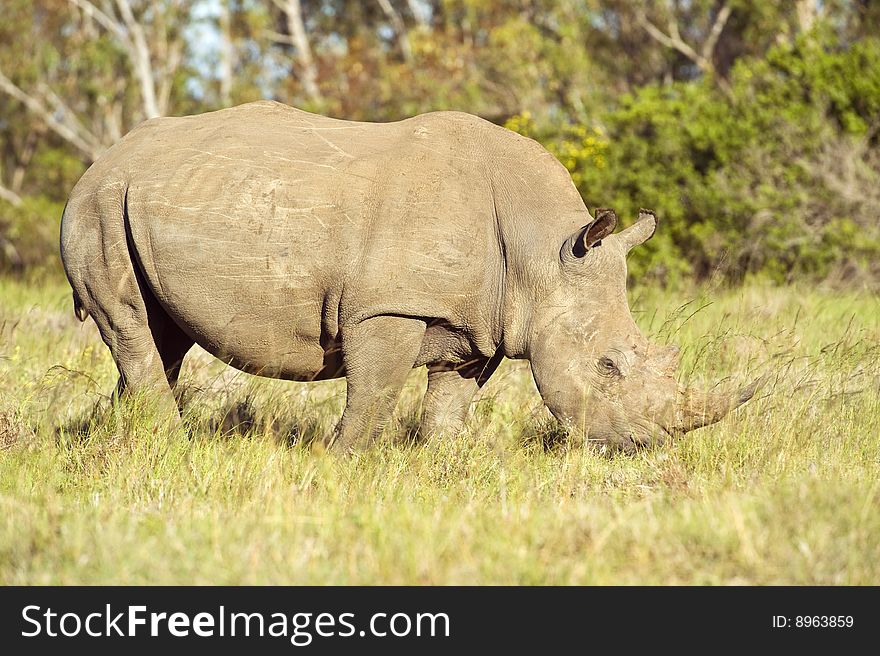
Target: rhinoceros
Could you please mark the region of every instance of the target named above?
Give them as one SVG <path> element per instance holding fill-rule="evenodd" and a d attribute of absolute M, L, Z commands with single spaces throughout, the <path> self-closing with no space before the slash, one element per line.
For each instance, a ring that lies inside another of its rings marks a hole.
<path fill-rule="evenodd" d="M 119 369 L 118 394 L 142 391 L 177 413 L 175 389 L 184 355 L 196 343 L 224 362 L 248 373 L 296 381 L 346 378 L 347 396 L 343 415 L 329 443 L 347 451 L 370 444 L 390 417 L 410 370 L 427 365 L 428 382 L 421 427 L 424 434 L 457 433 L 465 421 L 472 398 L 504 358 L 528 359 L 537 389 L 550 412 L 585 439 L 628 450 L 715 422 L 754 395 L 760 381 L 731 394 L 695 392 L 676 383 L 677 348 L 651 346 L 634 323 L 626 298 L 627 252 L 653 236 L 658 219 L 645 209 L 634 224 L 615 234 L 616 213 L 602 208 L 590 214 L 564 166 L 537 142 L 463 112 L 434 112 L 387 124 L 337 120 L 266 100 L 196 116 L 156 118 L 140 125 L 103 154 L 85 173 L 72 191 L 62 219 L 61 252 L 79 320 L 92 316 Z"/>

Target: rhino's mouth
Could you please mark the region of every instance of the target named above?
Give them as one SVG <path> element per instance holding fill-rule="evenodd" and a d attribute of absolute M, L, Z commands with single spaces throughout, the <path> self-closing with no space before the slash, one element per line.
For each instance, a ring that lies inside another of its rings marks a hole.
<path fill-rule="evenodd" d="M 658 423 L 647 421 L 635 421 L 625 425 L 621 422 L 611 426 L 597 426 L 588 430 L 587 443 L 601 445 L 628 453 L 632 453 L 639 449 L 650 448 L 667 444 L 673 439 L 674 434 Z"/>
<path fill-rule="evenodd" d="M 606 446 L 627 453 L 631 453 L 639 449 L 651 448 L 668 444 L 681 433 L 677 431 L 668 429 L 658 422 L 646 420 L 632 420 L 628 421 L 618 420 L 611 425 L 595 426 L 591 427 L 587 434 L 587 443 Z"/>
<path fill-rule="evenodd" d="M 659 424 L 654 424 L 649 430 L 641 431 L 631 431 L 625 436 L 624 443 L 625 443 L 624 450 L 629 451 L 640 449 L 652 448 L 665 445 L 672 441 L 674 435 Z"/>

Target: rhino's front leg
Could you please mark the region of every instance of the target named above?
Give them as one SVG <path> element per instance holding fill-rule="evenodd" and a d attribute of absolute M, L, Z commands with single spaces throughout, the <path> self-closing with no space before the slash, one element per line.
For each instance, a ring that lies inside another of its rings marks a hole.
<path fill-rule="evenodd" d="M 468 378 L 462 371 L 450 370 L 438 366 L 428 368 L 428 384 L 423 403 L 423 410 L 420 431 L 427 438 L 433 438 L 442 435 L 455 435 L 461 433 L 464 429 L 472 399 L 479 387 L 475 377 Z"/>
<path fill-rule="evenodd" d="M 499 355 L 490 359 L 472 362 L 466 366 L 453 369 L 443 365 L 429 365 L 428 370 L 428 384 L 423 404 L 423 411 L 421 425 L 421 434 L 430 439 L 439 435 L 456 435 L 464 430 L 472 400 L 477 391 L 481 388 L 496 369 L 501 357 Z"/>
<path fill-rule="evenodd" d="M 343 356 L 347 382 L 347 394 L 345 410 L 334 434 L 333 448 L 344 451 L 350 451 L 367 446 L 379 435 L 392 415 L 402 388 L 419 354 L 426 328 L 424 321 L 402 317 L 381 316 L 368 319 L 349 327 L 343 327 L 341 332 Z"/>

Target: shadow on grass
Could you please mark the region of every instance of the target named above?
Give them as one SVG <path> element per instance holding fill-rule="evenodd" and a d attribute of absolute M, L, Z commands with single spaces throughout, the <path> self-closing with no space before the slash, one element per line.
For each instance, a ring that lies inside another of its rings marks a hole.
<path fill-rule="evenodd" d="M 258 436 L 267 436 L 288 447 L 307 446 L 324 440 L 326 431 L 319 420 L 312 417 L 283 417 L 259 408 L 250 396 L 243 399 L 230 399 L 222 406 L 205 417 L 195 418 L 187 422 L 191 437 L 228 439 L 235 438 L 250 438 Z"/>
<path fill-rule="evenodd" d="M 315 417 L 281 416 L 258 406 L 250 396 L 243 398 L 228 398 L 217 407 L 206 409 L 202 404 L 190 403 L 193 394 L 188 394 L 182 412 L 184 433 L 192 440 L 222 440 L 267 437 L 286 447 L 308 446 L 325 438 L 326 429 Z M 57 443 L 72 446 L 82 445 L 95 437 L 128 434 L 135 425 L 151 427 L 154 433 L 162 423 L 168 423 L 142 397 L 118 401 L 100 400 L 90 407 L 68 417 L 54 428 L 54 437 Z"/>
<path fill-rule="evenodd" d="M 427 437 L 421 430 L 421 414 L 417 407 L 408 411 L 402 413 L 396 421 L 392 431 L 390 431 L 389 441 L 399 448 L 411 449 L 425 444 Z"/>
<path fill-rule="evenodd" d="M 527 450 L 536 449 L 543 452 L 556 452 L 571 448 L 570 432 L 558 421 L 548 418 L 536 418 L 523 425 L 519 432 L 518 442 L 521 447 Z"/>
<path fill-rule="evenodd" d="M 63 441 L 71 445 L 81 444 L 88 440 L 92 434 L 108 426 L 115 418 L 111 418 L 113 408 L 111 404 L 102 400 L 90 407 L 69 417 L 61 423 L 55 426 L 54 433 L 55 441 L 59 444 Z"/>

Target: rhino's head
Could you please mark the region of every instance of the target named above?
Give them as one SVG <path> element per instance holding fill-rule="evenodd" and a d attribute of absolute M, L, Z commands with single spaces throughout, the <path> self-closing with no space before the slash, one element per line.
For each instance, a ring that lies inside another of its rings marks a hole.
<path fill-rule="evenodd" d="M 643 209 L 637 223 L 616 234 L 612 234 L 618 219 L 612 210 L 597 210 L 595 220 L 568 238 L 560 249 L 556 284 L 534 310 L 529 348 L 532 371 L 544 402 L 556 418 L 582 433 L 587 439 L 629 451 L 638 446 L 663 442 L 669 437 L 719 421 L 726 414 L 752 397 L 762 380 L 732 394 L 704 392 L 679 386 L 673 376 L 678 364 L 678 348 L 653 346 L 644 338 L 632 318 L 626 298 L 626 257 L 629 250 L 651 238 L 658 224 L 653 213 Z"/>

